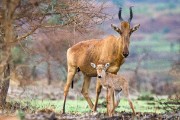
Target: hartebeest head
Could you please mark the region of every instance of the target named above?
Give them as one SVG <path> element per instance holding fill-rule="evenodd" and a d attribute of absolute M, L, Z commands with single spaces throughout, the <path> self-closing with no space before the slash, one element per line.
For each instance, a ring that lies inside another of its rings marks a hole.
<path fill-rule="evenodd" d="M 129 54 L 129 48 L 130 38 L 131 34 L 139 28 L 140 24 L 136 25 L 135 26 L 131 28 L 130 25 L 130 23 L 133 17 L 132 6 L 128 9 L 130 9 L 130 19 L 129 17 L 128 21 L 124 21 L 121 15 L 122 8 L 119 9 L 119 15 L 118 13 L 119 18 L 120 22 L 121 20 L 120 27 L 117 27 L 112 24 L 111 25 L 113 29 L 121 35 L 122 42 L 123 46 L 123 50 L 122 53 L 123 57 L 124 57 L 126 58 Z"/>

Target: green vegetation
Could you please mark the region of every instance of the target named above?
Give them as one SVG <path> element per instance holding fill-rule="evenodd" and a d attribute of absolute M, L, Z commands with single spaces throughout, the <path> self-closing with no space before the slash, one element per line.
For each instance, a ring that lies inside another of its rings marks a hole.
<path fill-rule="evenodd" d="M 151 16 L 154 14 L 153 11 L 154 13 L 153 9 L 146 9 L 149 8 L 149 4 L 145 3 L 146 4 L 142 3 L 144 4 L 139 4 L 138 6 L 133 8 L 135 14 L 136 13 L 137 14 L 138 12 L 138 15 L 143 14 L 141 15 L 145 15 L 148 16 L 146 15 Z"/>
<path fill-rule="evenodd" d="M 163 37 L 163 33 L 154 33 L 150 34 L 145 36 L 147 37 L 143 40 L 139 41 L 131 41 L 130 50 L 130 54 L 133 55 L 139 56 L 139 57 L 144 54 L 147 54 L 147 56 L 142 60 L 141 64 L 141 68 L 148 70 L 159 71 L 169 70 L 171 67 L 173 63 L 173 58 L 171 57 L 172 55 L 174 56 L 178 55 L 180 50 L 180 46 L 179 43 L 173 42 L 167 40 Z M 122 67 L 126 69 L 132 69 L 132 70 L 136 68 L 138 60 L 138 58 L 136 58 L 136 62 L 132 61 L 128 61 L 128 64 L 123 64 L 123 66 Z"/>
<path fill-rule="evenodd" d="M 27 58 L 27 56 L 26 51 L 23 51 L 21 46 L 18 46 L 14 47 L 11 49 L 13 61 L 15 64 L 21 64 L 25 62 Z"/>
<path fill-rule="evenodd" d="M 150 100 L 151 101 L 156 99 L 149 93 L 145 93 L 143 94 L 137 97 L 139 98 L 136 99 L 141 100 Z"/>
<path fill-rule="evenodd" d="M 148 53 L 149 51 L 149 47 L 152 53 L 153 52 L 172 52 L 171 50 L 171 45 L 173 44 L 162 36 L 164 36 L 163 33 L 153 33 L 145 36 L 147 37 L 143 40 L 139 41 L 133 41 L 132 39 L 131 44 L 132 49 L 134 47 L 136 47 L 138 49 L 142 49 L 142 51 L 136 50 L 141 53 L 143 50 L 143 53 L 145 48 L 148 49 Z M 179 44 L 175 44 L 174 42 L 173 49 L 174 51 L 173 52 L 177 53 L 178 53 L 180 48 Z"/>
<path fill-rule="evenodd" d="M 150 99 L 152 100 L 132 100 L 136 110 L 136 112 L 148 112 L 163 113 L 168 111 L 172 111 L 172 107 L 175 109 L 179 108 L 177 107 L 179 106 L 175 104 L 171 104 L 167 106 L 166 103 L 175 102 L 171 100 L 164 100 L 166 99 L 160 100 L 155 99 L 157 100 Z M 28 110 L 29 112 L 33 112 L 48 109 L 57 112 L 57 113 L 62 111 L 63 101 L 61 100 L 51 101 L 53 100 L 23 100 L 19 101 L 19 100 L 17 101 L 12 101 L 11 104 L 12 102 L 15 106 L 18 103 L 20 103 L 21 108 L 24 108 L 24 106 L 28 106 L 29 108 Z M 87 112 L 91 112 L 87 103 L 85 100 L 67 100 L 66 109 L 67 113 L 75 113 L 82 114 Z M 128 112 L 132 112 L 129 105 L 127 100 L 126 99 L 122 99 L 119 105 L 116 110 L 118 112 L 124 111 Z M 103 101 L 104 101 L 104 99 L 100 99 L 99 104 L 98 111 L 102 113 L 104 113 L 106 112 L 106 108 Z M 180 102 L 180 101 L 176 101 L 176 102 Z"/>
<path fill-rule="evenodd" d="M 113 3 L 119 7 L 122 7 L 124 5 L 125 1 L 126 0 L 112 0 Z"/>
<path fill-rule="evenodd" d="M 160 3 L 155 2 L 155 4 L 151 4 L 147 2 L 138 3 L 137 5 L 139 6 L 136 6 L 133 8 L 135 13 L 141 14 L 145 16 L 151 16 L 151 17 L 156 15 L 157 14 L 178 14 L 180 12 L 180 8 L 176 5 L 179 5 L 175 3 L 170 1 L 171 2 L 158 2 Z"/>

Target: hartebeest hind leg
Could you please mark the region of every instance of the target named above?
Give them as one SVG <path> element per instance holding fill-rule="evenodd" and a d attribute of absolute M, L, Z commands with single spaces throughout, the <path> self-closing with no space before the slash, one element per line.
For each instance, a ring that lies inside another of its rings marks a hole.
<path fill-rule="evenodd" d="M 85 75 L 84 76 L 84 81 L 81 93 L 82 93 L 84 97 L 88 103 L 91 109 L 92 110 L 93 110 L 93 106 L 94 106 L 89 96 L 88 91 L 90 85 L 91 77 L 89 77 Z"/>
<path fill-rule="evenodd" d="M 64 100 L 63 109 L 63 113 L 65 113 L 65 109 L 66 99 L 69 89 L 70 86 L 72 82 L 74 76 L 76 72 L 76 67 L 72 67 L 68 66 L 67 80 L 66 84 L 64 88 Z"/>
<path fill-rule="evenodd" d="M 95 104 L 93 108 L 93 112 L 95 112 L 97 110 L 97 106 L 99 97 L 99 95 L 101 92 L 101 90 L 102 86 L 99 80 L 97 78 L 96 89 L 96 95 Z"/>

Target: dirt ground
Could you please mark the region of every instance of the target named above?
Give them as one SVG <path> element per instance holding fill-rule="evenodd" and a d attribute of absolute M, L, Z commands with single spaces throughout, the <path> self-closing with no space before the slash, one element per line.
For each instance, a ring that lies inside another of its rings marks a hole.
<path fill-rule="evenodd" d="M 86 113 L 81 115 L 79 114 L 57 114 L 53 113 L 53 112 L 49 114 L 47 113 L 39 113 L 26 115 L 25 119 L 26 118 L 28 120 L 77 120 L 81 119 L 92 120 L 131 120 L 135 119 L 142 120 L 180 120 L 180 110 L 179 112 L 173 113 L 160 114 L 150 113 L 137 113 L 135 117 L 130 113 L 123 112 L 119 113 L 117 113 L 112 117 L 108 117 L 104 114 L 100 113 L 95 114 L 91 113 Z"/>
<path fill-rule="evenodd" d="M 22 119 L 20 119 L 18 115 L 18 118 L 16 114 L 16 116 L 5 115 L 3 116 L 0 115 L 0 120 L 180 120 L 180 110 L 179 112 L 171 113 L 162 114 L 148 113 L 137 113 L 136 116 L 134 116 L 130 113 L 125 112 L 117 113 L 112 117 L 109 117 L 104 114 L 98 113 L 95 114 L 93 113 L 78 114 L 59 114 L 52 112 L 50 113 L 40 112 L 32 114 L 27 114 L 24 116 L 23 117 L 21 116 Z"/>

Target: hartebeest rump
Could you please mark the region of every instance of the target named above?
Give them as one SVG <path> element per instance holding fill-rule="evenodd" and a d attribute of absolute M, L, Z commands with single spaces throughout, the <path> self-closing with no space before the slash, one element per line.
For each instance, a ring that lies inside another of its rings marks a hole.
<path fill-rule="evenodd" d="M 120 95 L 121 91 L 122 91 L 124 95 L 128 100 L 130 106 L 132 110 L 134 115 L 135 115 L 135 112 L 133 104 L 129 96 L 129 86 L 128 82 L 123 76 L 119 75 L 112 74 L 105 71 L 110 67 L 110 65 L 109 63 L 103 64 L 97 64 L 91 63 L 91 66 L 96 69 L 97 73 L 97 79 L 101 84 L 103 87 L 103 88 L 107 89 L 107 112 L 109 116 L 112 116 L 114 113 L 115 109 L 118 105 L 120 101 Z"/>
<path fill-rule="evenodd" d="M 88 64 L 92 62 L 95 63 L 102 62 L 107 63 L 107 62 L 111 64 L 111 66 L 106 70 L 110 73 L 114 73 L 115 74 L 119 71 L 120 67 L 124 62 L 125 58 L 129 55 L 129 48 L 130 38 L 131 34 L 139 28 L 140 24 L 136 25 L 136 26 L 131 28 L 130 26 L 130 22 L 133 16 L 132 12 L 132 8 L 130 6 L 130 18 L 128 21 L 124 21 L 121 16 L 121 11 L 122 9 L 120 7 L 119 14 L 119 19 L 121 20 L 120 27 L 117 27 L 113 25 L 111 25 L 114 30 L 120 34 L 119 38 L 112 35 L 111 35 L 101 40 L 95 39 L 80 42 L 71 47 L 67 50 L 67 63 L 68 69 L 67 78 L 67 82 L 64 88 L 64 96 L 63 113 L 65 113 L 65 108 L 66 98 L 71 84 L 74 76 L 77 71 L 77 70 L 81 70 L 84 76 L 84 81 L 81 93 L 82 93 L 84 97 L 93 111 L 96 111 L 98 99 L 99 95 L 101 91 L 101 84 L 97 81 L 96 88 L 96 97 L 95 104 L 94 106 L 89 96 L 88 91 L 91 79 L 91 77 L 96 77 L 97 75 L 96 70 L 92 68 L 90 64 Z"/>

